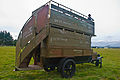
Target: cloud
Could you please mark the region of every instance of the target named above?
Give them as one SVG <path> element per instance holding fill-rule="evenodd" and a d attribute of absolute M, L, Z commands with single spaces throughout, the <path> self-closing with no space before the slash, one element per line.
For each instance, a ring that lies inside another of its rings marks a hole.
<path fill-rule="evenodd" d="M 79 1 L 71 0 L 54 0 L 56 1 L 77 11 L 86 15 L 88 15 L 90 13 L 95 20 L 95 32 L 97 36 L 96 39 L 94 37 L 93 40 L 99 39 L 98 40 L 101 38 L 101 39 L 105 39 L 99 36 L 109 36 L 111 35 L 116 36 L 119 34 L 120 34 L 120 26 L 119 22 L 120 16 L 120 1 L 118 0 L 77 0 Z M 31 16 L 32 12 L 33 11 L 39 7 L 47 2 L 49 0 L 1 0 L 0 3 L 0 29 L 5 29 L 18 35 L 19 32 L 22 27 L 28 18 Z M 1 26 L 5 26 L 7 28 L 1 27 Z"/>

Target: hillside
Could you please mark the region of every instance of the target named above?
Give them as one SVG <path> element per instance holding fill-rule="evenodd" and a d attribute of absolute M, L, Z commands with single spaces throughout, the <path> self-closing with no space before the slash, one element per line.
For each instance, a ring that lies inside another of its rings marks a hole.
<path fill-rule="evenodd" d="M 115 48 L 119 47 L 120 49 L 120 41 L 95 41 L 97 42 L 92 42 L 92 46 L 105 47 L 114 47 L 112 48 L 117 47 Z"/>

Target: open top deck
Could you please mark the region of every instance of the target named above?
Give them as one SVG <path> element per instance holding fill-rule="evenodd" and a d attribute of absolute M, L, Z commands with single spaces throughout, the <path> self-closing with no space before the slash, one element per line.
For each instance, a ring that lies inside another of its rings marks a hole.
<path fill-rule="evenodd" d="M 48 13 L 49 22 L 52 26 L 53 27 L 62 28 L 66 29 L 70 31 L 75 31 L 79 33 L 89 35 L 94 36 L 95 32 L 94 34 L 94 23 L 93 19 L 91 20 L 88 19 L 88 16 L 85 16 L 85 15 L 74 10 L 63 5 L 51 0 L 52 1 L 47 2 L 46 4 L 39 8 L 34 11 L 33 10 L 33 15 L 35 14 L 40 10 L 46 6 L 49 6 L 49 15 Z"/>

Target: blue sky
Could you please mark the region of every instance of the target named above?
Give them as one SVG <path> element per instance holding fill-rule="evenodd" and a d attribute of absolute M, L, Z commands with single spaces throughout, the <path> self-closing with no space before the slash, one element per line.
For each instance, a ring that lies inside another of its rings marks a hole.
<path fill-rule="evenodd" d="M 86 15 L 91 14 L 95 21 L 95 33 L 97 36 L 92 38 L 92 41 L 107 41 L 111 40 L 115 41 L 118 40 L 120 41 L 120 7 L 120 0 L 75 0 L 54 0 L 56 1 L 75 10 Z M 32 11 L 33 11 L 39 7 L 47 2 L 49 0 L 0 0 L 0 30 L 6 30 L 10 32 L 13 36 L 15 38 L 17 38 L 18 35 L 20 30 L 26 21 L 31 15 Z"/>

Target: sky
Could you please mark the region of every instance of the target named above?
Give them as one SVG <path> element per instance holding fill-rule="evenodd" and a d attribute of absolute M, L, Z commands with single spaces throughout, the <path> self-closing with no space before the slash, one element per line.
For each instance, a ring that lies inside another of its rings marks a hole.
<path fill-rule="evenodd" d="M 73 9 L 81 13 L 86 15 L 91 14 L 93 19 L 95 20 L 95 37 L 92 37 L 92 41 L 120 41 L 120 7 L 120 0 L 53 0 L 55 1 Z M 0 0 L 0 31 L 2 30 L 6 30 L 10 32 L 14 38 L 15 39 L 17 38 L 20 31 L 24 24 L 31 15 L 33 11 L 41 6 L 42 5 L 49 1 L 47 0 Z"/>

